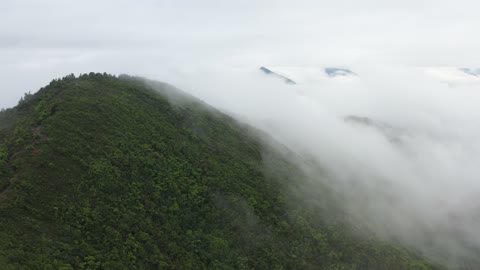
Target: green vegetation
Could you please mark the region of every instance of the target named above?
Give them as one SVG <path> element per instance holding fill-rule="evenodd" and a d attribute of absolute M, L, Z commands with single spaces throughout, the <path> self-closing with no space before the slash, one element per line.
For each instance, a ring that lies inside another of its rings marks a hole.
<path fill-rule="evenodd" d="M 406 250 L 370 236 L 357 236 L 331 207 L 306 206 L 287 186 L 300 185 L 304 180 L 298 169 L 274 150 L 261 143 L 254 131 L 168 85 L 132 77 L 90 73 L 77 78 L 72 75 L 54 81 L 34 95 L 26 95 L 17 107 L 0 112 L 0 269 L 434 269 L 432 265 Z"/>

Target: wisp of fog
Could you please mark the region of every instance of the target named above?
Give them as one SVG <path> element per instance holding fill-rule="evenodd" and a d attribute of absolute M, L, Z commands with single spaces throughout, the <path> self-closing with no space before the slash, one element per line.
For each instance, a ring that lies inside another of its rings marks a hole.
<path fill-rule="evenodd" d="M 251 71 L 232 69 L 227 72 L 212 71 L 190 79 L 196 85 L 191 91 L 209 103 L 264 131 L 289 148 L 326 169 L 327 174 L 308 169 L 309 176 L 316 181 L 322 181 L 347 198 L 344 207 L 362 223 L 384 236 L 399 240 L 404 244 L 424 251 L 427 255 L 452 261 L 467 258 L 473 250 L 480 248 L 480 235 L 477 230 L 480 223 L 480 181 L 480 127 L 477 123 L 480 116 L 480 88 L 478 84 L 448 84 L 431 77 L 424 69 L 384 67 L 368 68 L 363 67 L 355 77 L 341 77 L 306 81 L 302 84 L 290 85 L 281 80 L 270 77 L 255 69 Z"/>

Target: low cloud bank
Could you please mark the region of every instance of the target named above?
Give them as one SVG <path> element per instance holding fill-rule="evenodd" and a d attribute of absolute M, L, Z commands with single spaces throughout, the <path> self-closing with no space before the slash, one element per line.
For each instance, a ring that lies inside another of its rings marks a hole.
<path fill-rule="evenodd" d="M 193 94 L 268 133 L 281 143 L 325 169 L 327 173 L 316 173 L 314 168 L 307 169 L 312 179 L 326 183 L 346 198 L 344 207 L 361 222 L 382 235 L 395 238 L 407 245 L 420 249 L 431 256 L 455 264 L 460 260 L 473 259 L 480 246 L 480 234 L 478 230 L 480 223 L 480 127 L 477 123 L 480 116 L 480 85 L 474 83 L 453 85 L 434 78 L 426 70 L 417 68 L 394 68 L 390 67 L 358 68 L 354 71 L 361 75 L 353 79 L 341 77 L 306 81 L 302 84 L 290 85 L 264 74 L 257 70 L 220 69 L 189 77 L 190 85 L 183 85 Z"/>

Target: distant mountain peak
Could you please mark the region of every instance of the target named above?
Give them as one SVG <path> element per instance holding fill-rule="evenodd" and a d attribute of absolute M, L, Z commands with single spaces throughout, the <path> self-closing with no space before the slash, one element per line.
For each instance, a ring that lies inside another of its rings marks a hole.
<path fill-rule="evenodd" d="M 387 123 L 367 117 L 354 115 L 349 115 L 344 117 L 344 121 L 355 125 L 369 128 L 373 128 L 385 136 L 390 142 L 397 143 L 401 143 L 405 137 L 408 137 L 409 135 L 406 130 L 398 127 L 395 127 Z"/>
<path fill-rule="evenodd" d="M 354 72 L 348 68 L 334 67 L 320 67 L 298 66 L 261 66 L 259 69 L 265 74 L 271 76 L 283 79 L 287 84 L 298 84 L 311 83 L 317 81 L 333 80 L 346 81 L 357 78 L 359 76 Z"/>
<path fill-rule="evenodd" d="M 343 68 L 332 67 L 328 67 L 324 69 L 325 73 L 330 77 L 344 76 L 355 75 L 357 75 L 349 69 Z"/>
<path fill-rule="evenodd" d="M 480 77 L 480 68 L 476 69 L 470 68 L 459 68 L 459 70 L 469 75 L 477 77 Z"/>
<path fill-rule="evenodd" d="M 274 76 L 282 79 L 288 84 L 296 84 L 296 82 L 287 77 L 284 76 L 274 72 L 271 70 L 263 66 L 259 68 L 261 69 L 260 70 L 264 72 L 265 74 Z"/>
<path fill-rule="evenodd" d="M 261 69 L 259 70 L 261 70 L 267 74 L 273 74 L 274 72 L 267 68 L 263 66 L 259 68 Z"/>

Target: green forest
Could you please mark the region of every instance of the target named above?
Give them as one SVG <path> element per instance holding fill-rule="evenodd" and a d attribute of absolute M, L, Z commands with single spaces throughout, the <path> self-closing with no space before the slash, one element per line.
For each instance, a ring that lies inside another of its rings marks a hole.
<path fill-rule="evenodd" d="M 367 230 L 360 233 L 344 214 L 327 187 L 315 186 L 326 189 L 322 198 L 304 198 L 301 192 L 292 192 L 295 188 L 310 184 L 297 165 L 288 159 L 288 150 L 280 151 L 266 135 L 222 113 L 199 100 L 167 84 L 125 75 L 115 76 L 103 73 L 91 73 L 78 76 L 71 75 L 55 80 L 34 94 L 25 94 L 16 107 L 0 111 L 0 269 L 275 269 L 441 269 L 414 251 L 378 237 Z M 321 208 L 307 200 L 323 201 Z"/>

